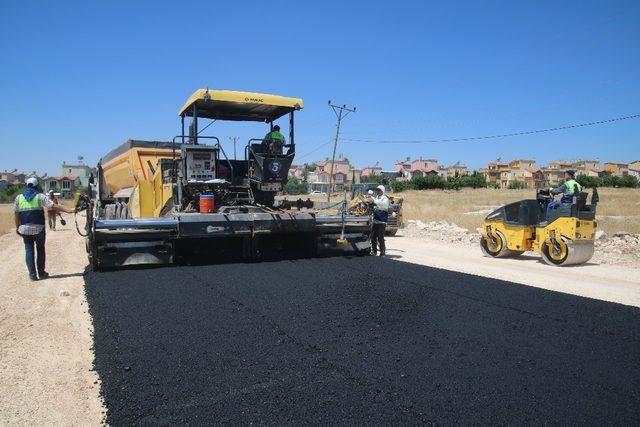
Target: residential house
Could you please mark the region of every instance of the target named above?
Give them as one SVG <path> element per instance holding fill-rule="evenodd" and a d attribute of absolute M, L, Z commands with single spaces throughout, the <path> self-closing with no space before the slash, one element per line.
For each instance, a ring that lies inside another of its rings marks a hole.
<path fill-rule="evenodd" d="M 295 178 L 299 180 L 303 180 L 304 179 L 305 169 L 304 165 L 291 165 L 289 170 L 288 175 L 291 178 Z"/>
<path fill-rule="evenodd" d="M 348 175 L 350 170 L 351 170 L 351 166 L 348 159 L 345 158 L 341 159 L 337 159 L 333 164 L 333 172 L 341 172 Z M 332 168 L 332 161 L 327 159 L 326 161 L 322 162 L 316 162 L 317 169 L 315 170 L 318 172 L 331 172 Z"/>
<path fill-rule="evenodd" d="M 513 182 L 520 182 L 526 188 L 536 188 L 536 181 L 533 174 L 537 171 L 535 160 L 521 159 L 517 159 L 506 164 L 499 161 L 489 163 L 487 168 L 481 171 L 485 176 L 487 182 L 497 184 L 502 188 L 509 188 Z"/>
<path fill-rule="evenodd" d="M 629 175 L 635 176 L 636 178 L 640 179 L 640 160 L 635 160 L 637 161 L 630 162 L 628 167 L 629 171 Z"/>
<path fill-rule="evenodd" d="M 546 169 L 551 169 L 556 170 L 554 169 L 567 170 L 572 169 L 572 163 L 569 161 L 559 161 L 549 162 Z"/>
<path fill-rule="evenodd" d="M 46 177 L 41 180 L 41 185 L 44 192 L 48 192 L 52 190 L 57 193 L 60 193 L 62 198 L 73 198 L 74 192 L 82 188 L 86 188 L 82 183 L 80 177 L 75 175 L 56 176 Z"/>
<path fill-rule="evenodd" d="M 7 182 L 7 185 L 19 185 L 24 184 L 25 180 L 26 180 L 27 176 L 26 174 L 17 172 L 17 170 L 13 170 L 12 172 L 5 171 L 0 173 L 0 180 L 3 180 Z"/>
<path fill-rule="evenodd" d="M 411 161 L 409 157 L 403 162 L 396 162 L 395 167 L 396 172 L 400 173 L 402 175 L 397 179 L 400 181 L 410 180 L 411 178 L 425 176 L 429 174 L 440 174 L 438 162 L 436 159 L 424 159 L 420 157 L 417 159 Z"/>
<path fill-rule="evenodd" d="M 535 183 L 535 188 L 544 188 L 555 187 L 559 186 L 561 181 L 564 180 L 564 176 L 565 168 L 551 167 L 547 167 L 536 170 L 533 174 L 533 178 Z"/>
<path fill-rule="evenodd" d="M 590 176 L 597 177 L 600 170 L 600 160 L 579 160 L 572 163 L 570 169 L 575 171 L 576 175 L 581 175 L 579 174 Z"/>
<path fill-rule="evenodd" d="M 460 162 L 456 162 L 455 164 L 450 166 L 446 168 L 446 172 L 447 176 L 455 177 L 462 176 L 470 175 L 470 172 L 467 166 L 465 165 L 460 164 Z"/>
<path fill-rule="evenodd" d="M 332 192 L 337 192 L 349 189 L 354 179 L 360 179 L 360 174 L 356 171 L 355 174 L 347 158 L 339 157 L 333 164 L 333 183 Z M 311 192 L 316 190 L 328 193 L 330 179 L 329 179 L 332 167 L 332 161 L 327 159 L 323 162 L 316 162 L 316 167 L 314 181 L 308 180 Z"/>
<path fill-rule="evenodd" d="M 382 173 L 382 167 L 380 166 L 376 163 L 376 165 L 372 166 L 367 166 L 362 169 L 361 177 L 365 177 L 375 175 L 381 175 Z"/>
<path fill-rule="evenodd" d="M 496 185 L 500 184 L 501 175 L 503 171 L 509 170 L 509 163 L 502 162 L 499 157 L 496 161 L 488 163 L 486 168 L 479 171 L 485 176 L 486 182 L 490 185 Z"/>
<path fill-rule="evenodd" d="M 84 164 L 81 156 L 78 157 L 78 163 L 74 164 L 71 164 L 63 162 L 61 169 L 61 176 L 75 176 L 79 178 L 81 187 L 88 187 L 90 178 L 92 174 L 92 169 L 88 166 Z"/>
<path fill-rule="evenodd" d="M 330 172 L 324 171 L 319 171 L 309 175 L 308 179 L 309 191 L 319 191 L 323 193 L 328 193 L 330 186 Z M 331 192 L 339 192 L 345 190 L 345 186 L 347 181 L 347 175 L 342 172 L 334 172 L 333 177 L 333 184 Z"/>
<path fill-rule="evenodd" d="M 625 163 L 611 162 L 606 162 L 604 165 L 604 172 L 605 172 L 613 176 L 623 176 L 629 174 L 629 165 Z"/>

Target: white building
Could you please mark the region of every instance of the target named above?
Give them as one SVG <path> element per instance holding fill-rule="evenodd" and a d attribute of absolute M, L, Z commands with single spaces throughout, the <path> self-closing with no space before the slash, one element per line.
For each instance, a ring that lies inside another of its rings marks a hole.
<path fill-rule="evenodd" d="M 80 182 L 80 187 L 87 187 L 92 173 L 92 168 L 83 163 L 83 159 L 82 156 L 78 156 L 78 163 L 74 164 L 63 162 L 61 169 L 61 176 L 73 176 L 78 178 Z"/>

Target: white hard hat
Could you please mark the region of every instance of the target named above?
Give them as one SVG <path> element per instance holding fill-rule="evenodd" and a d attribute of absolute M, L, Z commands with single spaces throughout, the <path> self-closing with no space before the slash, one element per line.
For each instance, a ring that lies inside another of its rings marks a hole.
<path fill-rule="evenodd" d="M 381 185 L 377 186 L 377 188 L 378 189 L 383 193 L 385 193 L 385 189 L 384 185 Z"/>
<path fill-rule="evenodd" d="M 369 195 L 373 195 L 374 194 L 373 190 L 369 189 L 371 190 L 368 190 L 367 194 Z"/>
<path fill-rule="evenodd" d="M 26 180 L 26 184 L 29 185 L 35 186 L 39 183 L 38 182 L 37 178 L 33 177 L 31 177 Z"/>

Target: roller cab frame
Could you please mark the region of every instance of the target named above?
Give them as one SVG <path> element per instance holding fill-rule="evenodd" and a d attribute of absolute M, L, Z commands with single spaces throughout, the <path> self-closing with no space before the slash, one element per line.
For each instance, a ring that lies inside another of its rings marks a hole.
<path fill-rule="evenodd" d="M 164 264 L 195 259 L 211 260 L 221 258 L 263 259 L 288 253 L 298 256 L 314 256 L 324 249 L 341 249 L 348 252 L 369 253 L 371 221 L 368 215 L 319 215 L 312 209 L 285 211 L 274 206 L 274 196 L 284 188 L 295 153 L 294 114 L 304 107 L 301 99 L 258 93 L 202 89 L 195 91 L 179 112 L 181 132 L 170 141 L 128 141 L 102 158 L 98 165 L 97 193 L 88 227 L 87 248 L 92 267 L 96 269 L 139 264 Z M 283 117 L 288 117 L 289 131 L 287 143 L 252 137 L 245 145 L 243 159 L 228 158 L 217 136 L 203 136 L 199 124 L 202 120 L 222 120 L 263 122 L 273 131 L 274 122 Z M 205 212 L 200 205 L 202 195 L 213 200 L 214 209 Z"/>

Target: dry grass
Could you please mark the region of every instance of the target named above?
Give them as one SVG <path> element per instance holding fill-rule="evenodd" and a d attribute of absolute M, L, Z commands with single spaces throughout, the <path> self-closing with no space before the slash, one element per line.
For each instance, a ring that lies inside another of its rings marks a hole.
<path fill-rule="evenodd" d="M 9 204 L 0 204 L 0 235 L 4 234 L 11 231 L 15 229 L 14 217 L 13 212 L 13 203 Z"/>
<path fill-rule="evenodd" d="M 411 191 L 400 193 L 405 198 L 404 207 L 404 219 L 420 220 L 424 222 L 443 220 L 474 231 L 479 227 L 488 212 L 480 213 L 507 203 L 529 198 L 534 198 L 535 194 L 530 190 L 465 189 L 458 191 L 444 191 L 440 190 L 418 191 Z M 599 228 L 610 234 L 621 231 L 640 233 L 640 189 L 618 189 L 604 188 L 599 190 L 600 200 L 598 207 Z M 467 214 L 473 211 L 477 214 Z"/>

